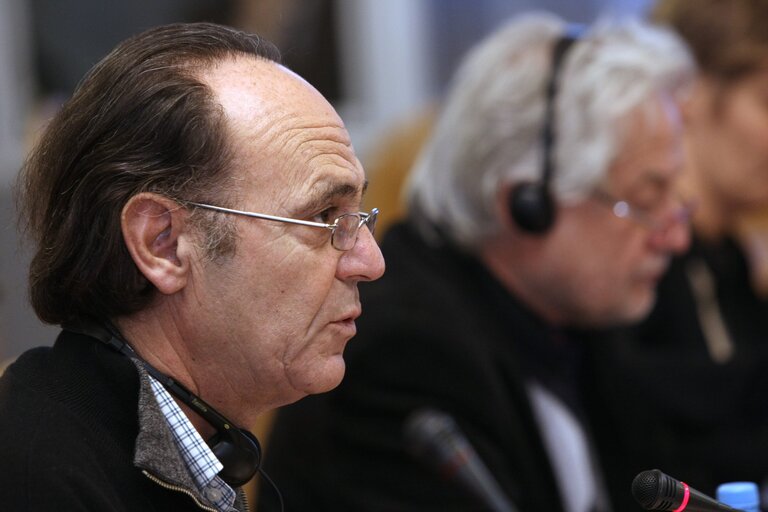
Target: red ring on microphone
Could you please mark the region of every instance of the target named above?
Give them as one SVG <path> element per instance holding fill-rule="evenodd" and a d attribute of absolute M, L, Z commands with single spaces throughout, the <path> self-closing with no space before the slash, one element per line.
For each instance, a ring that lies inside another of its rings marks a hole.
<path fill-rule="evenodd" d="M 690 496 L 690 492 L 689 487 L 685 482 L 680 482 L 683 486 L 684 490 L 684 494 L 682 502 L 680 506 L 672 512 L 682 512 L 686 507 L 689 501 Z"/>

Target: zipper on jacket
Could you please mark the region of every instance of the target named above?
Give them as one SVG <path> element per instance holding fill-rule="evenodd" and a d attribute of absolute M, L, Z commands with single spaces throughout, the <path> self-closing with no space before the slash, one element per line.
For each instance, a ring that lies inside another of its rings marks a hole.
<path fill-rule="evenodd" d="M 183 493 L 191 497 L 195 502 L 198 507 L 209 512 L 219 512 L 218 509 L 209 506 L 201 502 L 196 495 L 186 488 L 171 484 L 164 481 L 153 475 L 146 470 L 142 470 L 143 474 L 155 483 L 166 489 Z"/>
<path fill-rule="evenodd" d="M 243 489 L 244 488 L 240 488 L 236 491 L 239 493 L 241 502 L 242 503 L 244 512 L 249 512 L 250 508 L 249 509 L 249 504 L 247 494 Z"/>

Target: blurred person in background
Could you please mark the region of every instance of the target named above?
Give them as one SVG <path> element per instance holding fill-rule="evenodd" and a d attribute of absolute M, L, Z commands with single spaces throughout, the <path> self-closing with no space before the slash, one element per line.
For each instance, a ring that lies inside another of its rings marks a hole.
<path fill-rule="evenodd" d="M 432 137 L 416 165 L 408 187 L 408 218 L 389 229 L 382 246 L 389 266 L 385 277 L 360 291 L 369 311 L 360 323 L 358 338 L 347 350 L 348 373 L 338 390 L 279 410 L 265 465 L 283 490 L 289 510 L 448 511 L 481 509 L 480 503 L 464 489 L 410 454 L 403 428 L 413 413 L 431 407 L 452 417 L 512 502 L 522 511 L 588 512 L 611 509 L 591 424 L 586 419 L 591 406 L 590 383 L 582 380 L 582 346 L 573 334 L 582 328 L 615 326 L 643 319 L 654 303 L 656 285 L 674 254 L 688 248 L 687 207 L 677 195 L 676 182 L 683 166 L 682 127 L 678 103 L 694 70 L 687 48 L 670 32 L 635 22 L 599 24 L 577 35 L 557 16 L 541 13 L 516 17 L 473 49 L 458 71 Z M 261 511 L 275 506 L 268 492 L 259 498 Z"/>
<path fill-rule="evenodd" d="M 681 192 L 697 202 L 692 217 L 693 238 L 690 250 L 674 259 L 659 286 L 657 305 L 646 322 L 636 328 L 607 335 L 618 340 L 598 340 L 594 348 L 607 405 L 615 420 L 617 463 L 622 480 L 639 471 L 656 467 L 713 496 L 719 483 L 743 479 L 765 484 L 768 474 L 768 302 L 758 286 L 762 261 L 749 253 L 753 241 L 766 233 L 765 220 L 746 231 L 744 219 L 765 219 L 768 209 L 768 0 L 660 0 L 653 9 L 654 19 L 676 30 L 689 45 L 701 71 L 684 106 L 686 165 L 680 184 Z M 643 431 L 637 431 L 637 423 L 645 424 Z"/>
<path fill-rule="evenodd" d="M 241 487 L 260 470 L 260 446 L 248 429 L 267 410 L 337 386 L 344 373 L 343 351 L 361 312 L 357 284 L 379 278 L 385 265 L 373 235 L 377 212 L 359 212 L 367 182 L 341 118 L 317 90 L 279 63 L 277 49 L 263 39 L 218 24 L 176 24 L 153 28 L 122 42 L 89 72 L 49 124 L 25 164 L 20 175 L 21 220 L 37 247 L 30 269 L 30 300 L 41 321 L 64 327 L 53 346 L 24 352 L 0 377 L 0 500 L 3 510 L 30 511 L 248 510 Z"/>

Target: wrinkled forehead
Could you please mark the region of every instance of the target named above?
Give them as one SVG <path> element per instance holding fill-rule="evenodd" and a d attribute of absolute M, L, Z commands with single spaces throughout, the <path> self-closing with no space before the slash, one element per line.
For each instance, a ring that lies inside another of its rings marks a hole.
<path fill-rule="evenodd" d="M 344 145 L 351 146 L 348 135 L 342 121 L 333 108 L 318 91 L 303 79 L 283 66 L 266 60 L 243 56 L 225 59 L 204 72 L 201 77 L 211 88 L 226 117 L 234 135 L 252 136 L 312 128 L 324 130 L 315 137 L 327 137 Z"/>
<path fill-rule="evenodd" d="M 221 63 L 207 72 L 203 78 L 211 87 L 223 108 L 230 133 L 235 168 L 263 189 L 268 186 L 276 190 L 279 184 L 294 191 L 300 184 L 313 183 L 323 187 L 349 186 L 362 191 L 364 176 L 351 144 L 349 135 L 341 119 L 324 97 L 302 78 L 284 67 L 272 62 L 250 58 L 235 58 Z"/>

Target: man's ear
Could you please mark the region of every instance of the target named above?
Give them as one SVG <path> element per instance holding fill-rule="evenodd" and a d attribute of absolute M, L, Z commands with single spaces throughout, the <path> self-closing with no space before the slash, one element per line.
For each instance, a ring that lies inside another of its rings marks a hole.
<path fill-rule="evenodd" d="M 185 287 L 191 267 L 192 249 L 186 228 L 187 210 L 171 199 L 154 193 L 140 193 L 130 198 L 122 210 L 121 225 L 123 236 L 128 250 L 141 273 L 163 294 L 173 294 Z"/>

